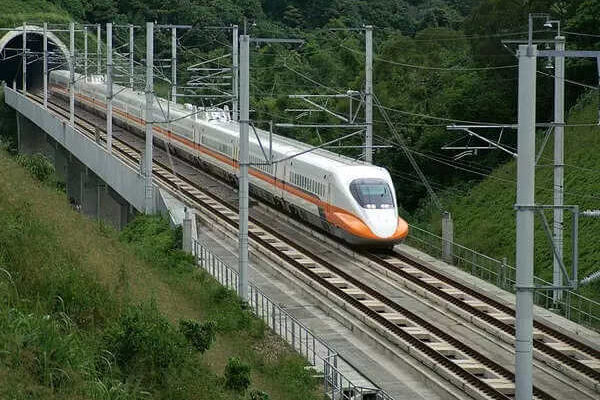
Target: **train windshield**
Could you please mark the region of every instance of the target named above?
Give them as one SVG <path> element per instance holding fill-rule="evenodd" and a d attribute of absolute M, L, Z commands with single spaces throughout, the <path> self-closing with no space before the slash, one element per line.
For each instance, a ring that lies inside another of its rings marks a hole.
<path fill-rule="evenodd" d="M 350 190 L 354 198 L 363 208 L 372 209 L 387 209 L 394 208 L 394 201 L 392 193 L 388 184 L 384 180 L 378 179 L 356 179 L 350 183 Z"/>

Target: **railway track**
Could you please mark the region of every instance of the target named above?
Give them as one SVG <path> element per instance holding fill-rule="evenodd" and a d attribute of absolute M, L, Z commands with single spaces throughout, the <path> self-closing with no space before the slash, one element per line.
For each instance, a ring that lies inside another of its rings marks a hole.
<path fill-rule="evenodd" d="M 515 318 L 515 310 L 440 273 L 430 266 L 405 254 L 394 252 L 385 253 L 364 253 L 363 255 L 383 269 L 394 278 L 398 278 L 408 281 L 420 289 L 429 292 L 443 302 L 451 304 L 463 311 L 470 317 L 475 317 L 488 326 L 483 329 L 491 330 L 506 341 L 513 343 L 515 332 L 514 324 Z M 600 351 L 589 346 L 550 327 L 538 321 L 534 321 L 534 354 L 537 358 L 590 388 L 600 393 Z"/>
<path fill-rule="evenodd" d="M 255 246 L 259 246 L 283 260 L 298 273 L 303 275 L 323 291 L 334 295 L 338 303 L 342 303 L 352 313 L 360 316 L 368 325 L 408 351 L 416 358 L 433 369 L 440 375 L 476 399 L 508 399 L 514 395 L 514 374 L 510 371 L 440 329 L 354 278 L 342 270 L 278 234 L 271 228 L 251 219 L 249 235 Z M 198 188 L 189 180 L 170 171 L 168 167 L 155 163 L 153 170 L 157 180 L 176 191 L 185 199 L 219 218 L 233 229 L 237 229 L 238 220 L 236 208 L 222 202 L 213 195 Z M 134 168 L 139 165 L 140 153 L 125 142 L 113 136 L 113 150 Z M 76 117 L 76 124 L 90 139 L 94 139 L 95 127 L 86 121 Z M 61 106 L 49 102 L 49 107 L 59 115 L 68 116 L 68 112 Z M 554 399 L 538 388 L 534 388 L 534 397 L 538 399 Z M 29 95 L 36 101 L 40 102 L 40 97 Z M 393 260 L 386 260 L 393 266 Z"/>

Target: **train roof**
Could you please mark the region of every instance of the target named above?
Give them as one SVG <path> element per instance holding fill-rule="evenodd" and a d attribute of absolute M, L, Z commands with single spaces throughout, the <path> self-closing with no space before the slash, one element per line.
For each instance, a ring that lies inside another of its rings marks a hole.
<path fill-rule="evenodd" d="M 316 149 L 312 146 L 303 142 L 273 133 L 273 150 L 281 155 L 279 157 L 288 157 L 306 150 L 315 149 L 313 151 L 298 156 L 297 159 L 313 163 L 317 162 L 321 159 L 320 165 L 330 168 L 337 166 L 365 166 L 369 164 L 323 149 Z M 218 126 L 223 129 L 232 130 L 239 135 L 239 123 L 234 121 L 211 121 L 208 123 Z M 256 129 L 258 135 L 266 152 L 268 152 L 269 138 L 269 132 L 260 129 Z M 256 143 L 256 137 L 253 132 L 252 128 L 250 128 L 249 136 L 251 141 Z"/>
<path fill-rule="evenodd" d="M 333 167 L 364 166 L 372 166 L 364 162 L 323 149 L 315 149 L 310 152 L 301 155 L 296 158 L 301 161 L 313 163 L 313 165 L 329 169 Z M 273 134 L 273 151 L 282 157 L 286 157 L 312 149 L 315 147 L 300 141 L 276 134 Z M 217 119 L 212 120 L 199 118 L 199 122 L 225 130 L 233 131 L 239 137 L 239 130 L 240 126 L 238 122 L 229 120 Z M 131 94 L 142 97 L 140 100 L 145 103 L 144 92 L 133 90 L 114 83 L 116 93 Z M 84 81 L 86 84 L 102 86 L 105 82 L 105 79 L 103 75 L 92 75 Z M 268 152 L 269 140 L 269 133 L 260 129 L 256 129 L 266 153 Z M 187 107 L 179 103 L 171 107 L 171 111 L 187 114 L 191 112 Z M 69 71 L 59 70 L 55 70 L 50 73 L 68 76 Z M 250 128 L 249 136 L 251 142 L 257 143 L 252 128 Z M 157 96 L 156 98 L 164 105 L 168 104 L 168 100 Z M 212 108 L 205 108 L 203 111 L 217 110 L 224 113 L 224 110 Z M 77 79 L 78 83 L 83 81 Z"/>

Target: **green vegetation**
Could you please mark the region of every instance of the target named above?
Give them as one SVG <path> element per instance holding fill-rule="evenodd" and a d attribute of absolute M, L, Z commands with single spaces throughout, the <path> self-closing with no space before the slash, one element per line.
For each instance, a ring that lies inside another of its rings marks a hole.
<path fill-rule="evenodd" d="M 446 125 L 453 120 L 483 121 L 513 123 L 516 115 L 516 72 L 514 56 L 504 49 L 500 40 L 521 38 L 526 30 L 528 12 L 550 12 L 553 18 L 560 18 L 565 31 L 594 32 L 600 0 L 559 2 L 554 0 L 510 1 L 492 0 L 379 0 L 369 1 L 347 0 L 224 0 L 216 2 L 171 0 L 129 1 L 105 0 L 52 0 L 76 19 L 93 23 L 110 21 L 141 24 L 149 20 L 165 23 L 190 24 L 194 28 L 181 34 L 178 53 L 179 81 L 184 82 L 189 75 L 186 66 L 227 54 L 230 31 L 205 29 L 209 26 L 243 25 L 246 18 L 252 37 L 301 37 L 307 41 L 303 46 L 267 45 L 252 48 L 251 100 L 255 121 L 293 122 L 296 116 L 284 109 L 305 107 L 300 100 L 287 98 L 288 94 L 345 92 L 350 89 L 361 90 L 364 86 L 364 42 L 362 32 L 332 31 L 328 28 L 355 28 L 367 24 L 375 25 L 375 91 L 380 102 L 388 108 L 392 121 L 405 137 L 425 173 L 438 191 L 450 190 L 463 192 L 481 177 L 469 171 L 478 168 L 477 164 L 468 159 L 461 161 L 461 169 L 449 168 L 431 157 L 440 158 L 440 146 L 461 137 L 460 133 L 446 131 Z M 398 199 L 407 216 L 425 205 L 428 201 L 426 192 L 380 114 L 375 113 L 376 144 L 391 144 L 393 148 L 377 150 L 376 163 L 388 168 L 396 181 Z M 277 132 L 314 144 L 339 137 L 339 131 L 332 129 L 281 130 Z M 596 71 L 592 62 L 570 62 L 567 77 L 595 85 Z M 551 118 L 552 85 L 544 84 L 539 87 L 539 119 L 545 121 Z M 170 33 L 158 30 L 155 34 L 157 58 L 168 58 L 170 53 Z M 477 156 L 477 163 L 489 168 L 497 167 L 509 159 L 497 151 Z M 599 42 L 595 38 L 569 35 L 569 47 L 594 47 Z M 313 113 L 303 118 L 305 122 L 337 123 L 335 117 L 324 113 Z M 347 100 L 331 100 L 328 106 L 346 116 L 350 110 Z M 572 106 L 583 91 L 575 86 L 568 91 L 567 103 Z M 168 83 L 160 79 L 163 72 L 156 75 L 158 92 L 168 93 Z M 143 59 L 144 35 L 137 35 L 138 56 Z M 551 38 L 556 32 L 536 32 L 536 38 Z M 359 145 L 363 139 L 357 136 L 344 142 L 349 145 Z M 360 149 L 341 149 L 346 155 L 359 156 Z M 552 82 L 541 74 L 539 79 L 546 84 Z M 508 137 L 508 145 L 514 145 L 513 137 Z M 437 120 L 422 115 L 436 116 Z"/>
<path fill-rule="evenodd" d="M 246 391 L 250 384 L 250 366 L 242 361 L 236 357 L 229 358 L 229 359 L 224 372 L 225 380 L 225 384 L 228 388 L 242 393 Z"/>
<path fill-rule="evenodd" d="M 0 27 L 9 27 L 21 25 L 25 22 L 34 22 L 63 23 L 67 23 L 70 19 L 63 9 L 52 2 L 54 1 L 44 0 L 2 0 L 2 12 L 0 15 Z"/>
<path fill-rule="evenodd" d="M 508 257 L 510 263 L 514 266 L 515 244 L 515 216 L 513 207 L 515 199 L 516 162 L 509 162 L 498 169 L 487 179 L 472 188 L 466 196 L 452 195 L 446 198 L 455 223 L 455 238 L 457 242 L 497 258 Z M 566 127 L 565 142 L 565 204 L 579 205 L 580 210 L 600 208 L 600 174 L 598 168 L 600 161 L 598 153 L 594 151 L 600 144 L 600 139 L 597 127 Z M 599 219 L 580 218 L 579 227 L 579 276 L 582 278 L 599 269 L 600 251 L 600 223 Z M 551 140 L 546 147 L 536 171 L 536 204 L 552 204 L 553 170 L 548 164 L 552 164 L 553 156 L 553 149 Z M 547 240 L 540 217 L 536 217 L 535 254 L 536 275 L 552 282 L 552 251 Z M 597 117 L 598 101 L 595 96 L 586 96 L 579 105 L 571 110 L 568 120 L 569 124 L 585 123 Z M 565 261 L 569 267 L 571 260 L 571 214 L 565 211 Z M 596 282 L 587 287 L 581 289 L 581 293 L 600 301 L 600 282 Z M 434 213 L 427 220 L 430 228 L 435 229 L 439 224 L 439 214 Z M 538 149 L 541 144 L 542 135 L 541 131 L 538 135 Z M 552 214 L 548 211 L 547 217 L 551 222 Z"/>
<path fill-rule="evenodd" d="M 89 220 L 70 209 L 64 195 L 46 183 L 42 183 L 3 151 L 0 156 L 0 227 L 0 376 L 0 398 L 21 399 L 207 399 L 241 399 L 254 393 L 264 392 L 274 399 L 319 399 L 317 383 L 304 368 L 304 361 L 278 339 L 267 333 L 263 324 L 241 307 L 238 299 L 208 276 L 192 266 L 188 257 L 176 249 L 178 234 L 170 229 L 167 222 L 159 218 L 142 217 L 121 234 Z M 246 370 L 250 392 L 240 393 L 240 385 L 230 390 L 224 373 L 227 359 L 237 356 Z"/>
<path fill-rule="evenodd" d="M 216 336 L 216 325 L 213 321 L 208 321 L 204 324 L 200 324 L 196 321 L 190 320 L 180 321 L 180 330 L 190 342 L 194 348 L 202 353 L 206 351 L 214 341 Z"/>
<path fill-rule="evenodd" d="M 269 400 L 269 398 L 268 394 L 263 392 L 259 390 L 254 390 L 250 392 L 250 400 Z"/>
<path fill-rule="evenodd" d="M 598 49 L 600 42 L 594 35 L 575 35 L 568 32 L 593 33 L 600 22 L 600 0 L 539 0 L 517 1 L 495 0 L 373 0 L 252 0 L 190 1 L 172 0 L 127 1 L 111 0 L 5 0 L 3 25 L 36 20 L 65 21 L 69 15 L 81 22 L 143 23 L 150 20 L 160 23 L 193 24 L 193 29 L 180 34 L 178 56 L 180 83 L 187 79 L 186 66 L 229 53 L 230 31 L 205 28 L 247 23 L 252 37 L 301 37 L 307 42 L 301 47 L 274 44 L 251 48 L 251 90 L 252 118 L 257 121 L 293 122 L 296 116 L 284 110 L 307 106 L 287 95 L 301 93 L 332 93 L 364 89 L 364 42 L 362 32 L 333 30 L 328 28 L 356 28 L 368 23 L 375 26 L 375 92 L 380 102 L 387 107 L 392 121 L 405 138 L 411 150 L 443 202 L 455 214 L 457 240 L 493 256 L 513 258 L 514 220 L 511 207 L 514 197 L 513 188 L 514 164 L 502 152 L 489 152 L 457 162 L 439 148 L 463 135 L 445 129 L 454 120 L 515 123 L 517 79 L 514 56 L 502 48 L 501 39 L 523 39 L 529 12 L 549 12 L 552 18 L 561 20 L 569 49 Z M 387 167 L 395 180 L 401 213 L 410 221 L 424 221 L 437 231 L 440 219 L 430 217 L 432 210 L 425 190 L 403 153 L 398 150 L 398 140 L 375 112 L 375 143 L 393 146 L 376 152 L 375 163 Z M 566 202 L 596 209 L 596 186 L 595 159 L 589 150 L 594 143 L 593 128 L 581 127 L 567 130 L 567 162 L 578 168 L 567 167 Z M 185 275 L 189 260 L 170 246 L 178 236 L 155 220 L 141 220 L 122 236 L 140 257 L 160 270 L 169 270 L 169 276 Z M 236 329 L 262 330 L 248 315 L 238 314 L 239 302 L 223 288 L 190 296 L 196 301 L 208 301 L 203 315 L 214 322 L 220 335 Z M 581 275 L 594 271 L 598 251 L 593 221 L 582 221 L 580 249 Z M 586 92 L 581 86 L 567 84 L 567 108 L 576 108 L 570 120 L 594 124 L 598 117 L 589 101 L 577 109 L 577 102 Z M 552 80 L 539 67 L 537 122 L 552 120 Z M 597 81 L 595 60 L 568 60 L 566 78 L 596 86 Z M 338 137 L 341 132 L 331 129 L 278 131 L 314 145 Z M 538 248 L 538 275 L 550 278 L 549 251 L 539 225 L 536 240 Z M 13 116 L 0 104 L 0 132 L 7 136 L 0 147 L 15 147 Z M 551 202 L 551 168 L 538 168 L 538 202 Z M 157 30 L 155 37 L 157 58 L 170 57 L 170 33 Z M 338 123 L 335 118 L 322 112 L 304 116 L 302 122 Z M 346 116 L 350 110 L 346 100 L 331 100 L 328 106 Z M 542 31 L 541 20 L 536 20 L 536 39 L 553 38 L 556 30 Z M 167 93 L 169 88 L 161 73 L 156 74 L 158 93 Z M 136 35 L 138 58 L 143 58 L 144 36 Z M 227 312 L 217 312 L 208 299 L 220 299 Z M 598 283 L 582 291 L 600 297 Z M 504 143 L 514 147 L 516 136 L 504 133 Z M 357 136 L 343 144 L 358 145 L 363 139 Z M 342 149 L 346 155 L 357 156 L 360 150 Z M 115 43 L 122 44 L 123 37 L 115 33 Z M 551 159 L 549 146 L 544 157 Z M 481 182 L 495 168 L 491 178 Z M 153 235 L 143 236 L 145 228 Z"/>
<path fill-rule="evenodd" d="M 499 0 L 378 0 L 370 1 L 348 0 L 222 0 L 217 2 L 169 0 L 130 1 L 106 0 L 26 0 L 22 13 L 44 10 L 70 15 L 80 22 L 97 23 L 108 22 L 142 24 L 147 21 L 193 25 L 193 29 L 180 33 L 178 55 L 179 81 L 184 82 L 189 75 L 186 66 L 229 53 L 230 30 L 206 29 L 215 26 L 243 25 L 246 18 L 250 35 L 261 37 L 301 37 L 307 42 L 301 47 L 274 44 L 252 47 L 251 104 L 256 111 L 252 116 L 259 126 L 266 127 L 265 121 L 294 122 L 296 116 L 285 109 L 305 107 L 300 100 L 287 98 L 288 94 L 345 92 L 364 89 L 364 40 L 361 31 L 332 31 L 328 28 L 356 28 L 366 24 L 375 25 L 375 92 L 380 102 L 387 107 L 392 121 L 405 137 L 418 162 L 438 192 L 450 191 L 463 194 L 482 177 L 472 170 L 495 168 L 508 160 L 508 156 L 500 152 L 486 152 L 475 159 L 463 158 L 457 168 L 448 167 L 449 154 L 440 150 L 441 146 L 462 137 L 462 133 L 446 131 L 446 126 L 454 120 L 514 123 L 516 118 L 516 59 L 501 45 L 501 40 L 522 38 L 527 29 L 527 12 L 549 12 L 552 17 L 562 21 L 563 31 L 591 33 L 599 21 L 600 0 L 577 0 L 568 2 L 552 0 L 509 1 Z M 374 157 L 377 163 L 388 168 L 396 182 L 398 200 L 407 218 L 430 201 L 422 184 L 398 146 L 398 142 L 377 110 L 375 116 L 375 144 L 393 146 L 379 149 Z M 567 78 L 595 85 L 597 72 L 593 60 L 568 61 Z M 278 130 L 278 132 L 314 144 L 339 137 L 339 130 L 330 129 Z M 551 120 L 552 79 L 540 74 L 538 121 Z M 170 32 L 158 29 L 155 35 L 157 58 L 168 58 L 170 53 Z M 568 48 L 596 48 L 599 39 L 589 36 L 568 35 Z M 339 121 L 325 113 L 313 113 L 304 117 L 302 121 L 330 123 Z M 582 87 L 569 85 L 567 92 L 567 106 L 572 107 L 583 92 Z M 349 103 L 345 100 L 330 100 L 328 106 L 344 116 L 349 112 Z M 170 75 L 161 69 L 156 75 L 157 93 L 168 93 L 168 82 L 160 77 Z M 144 58 L 144 35 L 136 35 L 137 57 Z M 556 31 L 540 31 L 542 21 L 537 21 L 536 38 L 552 38 Z M 115 46 L 126 44 L 124 33 L 115 31 Z M 359 156 L 360 149 L 339 149 L 347 155 Z M 359 145 L 363 139 L 358 136 L 344 142 L 348 145 Z M 514 136 L 505 135 L 506 144 L 515 145 Z M 181 101 L 195 102 L 197 98 L 187 98 Z M 220 66 L 229 64 L 225 59 Z"/>
<path fill-rule="evenodd" d="M 36 154 L 31 156 L 18 154 L 16 157 L 16 160 L 19 164 L 30 172 L 30 174 L 38 180 L 46 183 L 55 172 L 55 169 L 52 163 L 47 158 L 40 154 Z"/>
<path fill-rule="evenodd" d="M 7 105 L 4 100 L 4 93 L 3 88 L 0 87 L 0 150 L 4 150 L 13 153 L 17 151 L 16 147 L 17 143 L 16 118 L 14 110 Z"/>

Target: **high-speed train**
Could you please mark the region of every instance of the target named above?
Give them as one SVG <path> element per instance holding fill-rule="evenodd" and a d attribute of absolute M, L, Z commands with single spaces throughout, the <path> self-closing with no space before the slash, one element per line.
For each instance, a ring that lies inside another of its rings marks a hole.
<path fill-rule="evenodd" d="M 312 146 L 277 135 L 272 136 L 272 163 L 267 163 L 264 154 L 269 152 L 269 133 L 256 128 L 256 134 L 250 129 L 250 155 L 249 182 L 252 195 L 270 203 L 324 231 L 353 245 L 360 245 L 389 247 L 403 240 L 408 235 L 408 223 L 398 216 L 394 186 L 389 173 L 386 169 L 361 162 L 321 149 L 310 151 L 291 158 L 291 156 L 310 150 Z M 190 105 L 180 105 L 161 99 L 153 101 L 154 139 L 172 147 L 179 155 L 183 155 L 216 174 L 235 183 L 237 182 L 239 145 L 239 123 L 232 121 L 227 109 L 197 109 Z M 115 123 L 131 130 L 145 131 L 145 93 L 114 85 L 113 116 Z M 83 77 L 78 75 L 75 80 L 75 97 L 78 104 L 97 113 L 104 114 L 106 107 L 106 85 L 102 76 Z M 68 95 L 69 71 L 56 70 L 50 73 L 50 91 L 63 97 Z"/>

